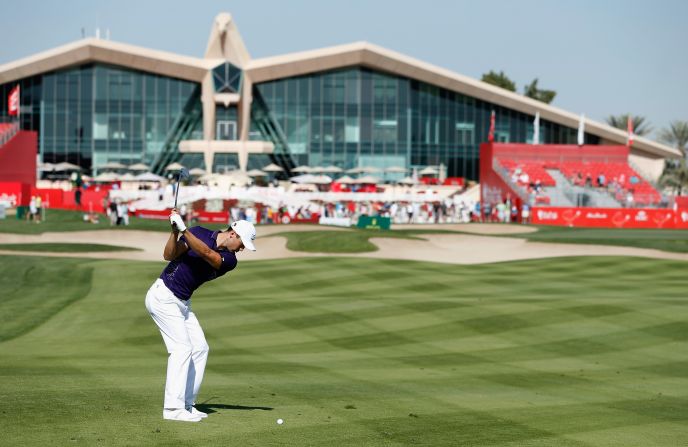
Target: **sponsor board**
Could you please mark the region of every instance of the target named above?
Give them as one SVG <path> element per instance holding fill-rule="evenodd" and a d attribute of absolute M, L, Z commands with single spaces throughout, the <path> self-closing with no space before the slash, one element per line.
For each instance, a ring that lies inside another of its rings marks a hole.
<path fill-rule="evenodd" d="M 601 208 L 570 208 L 534 207 L 533 212 L 532 224 L 536 224 L 578 227 L 623 228 L 684 229 L 688 229 L 688 211 L 681 210 L 677 211 L 669 209 L 623 209 Z"/>

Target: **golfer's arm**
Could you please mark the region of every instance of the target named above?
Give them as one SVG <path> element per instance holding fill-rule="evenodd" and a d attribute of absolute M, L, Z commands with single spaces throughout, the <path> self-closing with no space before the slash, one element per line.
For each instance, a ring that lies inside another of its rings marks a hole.
<path fill-rule="evenodd" d="M 163 258 L 167 261 L 171 261 L 175 259 L 185 253 L 188 249 L 187 245 L 183 242 L 178 240 L 178 231 L 172 231 L 168 239 L 164 249 Z"/>
<path fill-rule="evenodd" d="M 215 269 L 219 269 L 222 264 L 222 257 L 216 252 L 212 250 L 192 233 L 189 231 L 185 231 L 184 234 L 188 246 Z"/>

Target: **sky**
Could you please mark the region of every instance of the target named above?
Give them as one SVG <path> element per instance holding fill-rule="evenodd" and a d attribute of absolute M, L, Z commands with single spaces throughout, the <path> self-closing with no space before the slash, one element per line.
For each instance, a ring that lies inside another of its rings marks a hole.
<path fill-rule="evenodd" d="M 524 85 L 538 77 L 540 88 L 553 89 L 558 93 L 552 105 L 602 122 L 610 114 L 630 113 L 645 116 L 655 131 L 675 120 L 688 121 L 688 60 L 686 48 L 688 41 L 688 0 L 499 0 L 481 1 L 451 0 L 345 0 L 337 2 L 321 0 L 247 0 L 241 1 L 189 0 L 64 0 L 59 2 L 28 0 L 0 0 L 0 28 L 6 37 L 0 51 L 0 65 L 80 39 L 84 28 L 86 36 L 94 36 L 96 28 L 109 30 L 111 40 L 203 58 L 213 18 L 220 12 L 230 12 L 252 58 L 258 58 L 360 41 L 366 41 L 476 79 L 491 70 L 503 71 L 516 83 L 518 92 L 522 94 Z"/>

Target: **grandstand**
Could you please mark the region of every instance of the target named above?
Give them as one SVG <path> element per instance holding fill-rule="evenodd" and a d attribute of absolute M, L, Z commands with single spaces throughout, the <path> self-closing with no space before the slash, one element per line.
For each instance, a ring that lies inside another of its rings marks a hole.
<path fill-rule="evenodd" d="M 630 165 L 628 159 L 629 149 L 624 146 L 597 146 L 553 145 L 495 144 L 492 159 L 484 160 L 509 188 L 509 193 L 532 206 L 545 205 L 560 207 L 597 207 L 606 208 L 651 207 L 656 208 L 667 207 L 668 203 L 657 190 Z"/>

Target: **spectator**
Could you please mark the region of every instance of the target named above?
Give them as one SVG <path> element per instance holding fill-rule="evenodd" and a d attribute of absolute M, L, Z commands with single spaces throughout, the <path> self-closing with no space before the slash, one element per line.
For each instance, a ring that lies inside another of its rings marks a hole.
<path fill-rule="evenodd" d="M 39 223 L 40 223 L 42 219 L 42 199 L 41 197 L 37 195 L 36 198 L 36 214 L 35 218 L 38 224 Z"/>
<path fill-rule="evenodd" d="M 521 211 L 521 223 L 524 224 L 528 224 L 530 221 L 530 207 L 527 203 L 523 203 Z"/>

